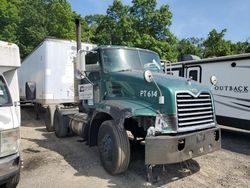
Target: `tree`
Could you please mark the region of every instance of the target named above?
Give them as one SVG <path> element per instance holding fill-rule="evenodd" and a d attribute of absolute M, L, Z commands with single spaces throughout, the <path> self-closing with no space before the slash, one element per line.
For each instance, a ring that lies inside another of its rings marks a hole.
<path fill-rule="evenodd" d="M 75 31 L 74 19 L 75 14 L 72 12 L 71 7 L 67 0 L 52 0 L 46 7 L 47 13 L 46 18 L 48 35 L 63 39 L 75 39 Z"/>
<path fill-rule="evenodd" d="M 1 0 L 0 3 L 0 29 L 1 27 L 0 35 L 0 39 L 6 41 L 16 43 L 18 43 L 17 30 L 18 27 L 20 23 L 19 9 L 18 8 L 20 4 L 21 3 L 17 0 Z"/>
<path fill-rule="evenodd" d="M 69 40 L 75 39 L 75 31 L 74 18 L 78 15 L 72 11 L 70 5 L 67 0 L 21 0 L 19 12 L 20 18 L 20 24 L 18 28 L 16 36 L 18 40 L 17 44 L 19 45 L 21 53 L 21 57 L 25 57 L 28 54 L 45 38 L 49 36 L 61 39 L 71 39 Z M 87 28 L 87 24 L 85 21 L 85 25 Z"/>
<path fill-rule="evenodd" d="M 169 10 L 169 8 L 167 5 L 163 5 L 158 9 L 156 8 L 157 6 L 156 0 L 133 0 L 131 6 L 123 5 L 120 0 L 114 0 L 112 5 L 108 7 L 106 15 L 95 15 L 86 17 L 86 21 L 87 19 L 90 27 L 95 28 L 94 35 L 94 41 L 99 44 L 108 44 L 123 45 L 146 48 L 153 50 L 159 53 L 161 57 L 166 59 L 173 60 L 177 58 L 177 52 L 173 46 L 176 45 L 176 37 L 170 32 L 169 27 L 171 24 L 171 20 L 172 14 Z"/>
<path fill-rule="evenodd" d="M 129 45 L 130 42 L 133 36 L 132 29 L 132 21 L 129 15 L 128 9 L 129 7 L 122 4 L 120 0 L 114 0 L 113 5 L 108 7 L 106 15 L 95 15 L 86 17 L 89 23 L 89 27 L 95 28 L 94 41 L 99 44 L 108 44 L 125 45 Z"/>
<path fill-rule="evenodd" d="M 203 57 L 203 43 L 204 39 L 200 38 L 197 38 L 193 37 L 191 38 L 183 39 L 178 42 L 177 49 L 179 54 L 178 57 L 181 57 L 179 56 L 187 54 L 196 55 L 200 57 Z"/>
<path fill-rule="evenodd" d="M 167 5 L 157 6 L 157 0 L 132 0 L 131 5 L 124 5 L 121 0 L 114 0 L 112 5 L 109 6 L 105 15 L 98 14 L 82 17 L 71 10 L 71 6 L 67 0 L 0 0 L 0 39 L 18 44 L 20 48 L 22 58 L 28 54 L 47 36 L 64 39 L 75 39 L 75 28 L 74 21 L 76 17 L 80 18 L 82 26 L 82 41 L 92 42 L 98 44 L 106 44 L 123 45 L 150 49 L 160 54 L 161 58 L 173 61 L 177 61 L 177 57 L 183 54 L 192 54 L 204 57 L 218 56 L 250 52 L 250 46 L 249 41 L 233 43 L 224 39 L 226 28 L 219 33 L 214 29 L 210 32 L 205 40 L 196 38 L 195 37 L 179 40 L 173 35 L 169 29 L 171 24 L 172 14 Z"/>
<path fill-rule="evenodd" d="M 250 43 L 247 41 L 243 42 L 241 42 L 233 43 L 231 45 L 231 49 L 233 54 L 239 54 L 246 53 L 250 53 Z"/>
<path fill-rule="evenodd" d="M 43 0 L 22 0 L 20 6 L 20 11 L 21 19 L 19 27 L 17 33 L 18 40 L 18 44 L 20 48 L 21 53 L 21 57 L 24 57 L 32 51 L 48 34 L 46 26 L 46 15 L 47 13 L 45 4 Z"/>
<path fill-rule="evenodd" d="M 205 48 L 204 51 L 204 57 L 222 56 L 228 55 L 232 54 L 230 46 L 231 46 L 231 42 L 223 39 L 226 32 L 226 29 L 224 29 L 220 32 L 218 33 L 214 28 L 210 33 L 209 31 L 208 37 L 204 42 L 203 44 Z"/>
<path fill-rule="evenodd" d="M 171 24 L 172 13 L 170 11 L 168 5 L 162 5 L 159 9 L 155 9 L 157 5 L 156 0 L 133 0 L 130 8 L 130 12 L 133 22 L 133 29 L 134 27 L 137 33 L 133 36 L 137 36 L 133 42 L 134 45 L 139 47 L 146 48 L 153 50 L 160 54 L 161 58 L 171 60 L 173 61 L 177 59 L 177 51 L 175 50 L 175 46 L 177 41 L 175 36 L 170 32 L 169 27 Z"/>

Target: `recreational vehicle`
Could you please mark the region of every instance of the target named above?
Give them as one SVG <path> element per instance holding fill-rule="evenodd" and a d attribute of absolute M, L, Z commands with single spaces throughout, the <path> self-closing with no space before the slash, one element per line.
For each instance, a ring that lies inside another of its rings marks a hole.
<path fill-rule="evenodd" d="M 243 129 L 250 130 L 250 52 L 245 54 L 235 55 L 220 57 L 210 58 L 198 60 L 191 60 L 174 63 L 166 67 L 166 72 L 175 76 L 179 76 L 184 77 L 200 82 L 205 85 L 211 88 L 214 97 L 215 103 L 215 108 L 217 120 L 218 123 L 223 125 L 230 126 Z M 213 82 L 217 82 L 217 84 L 213 86 Z"/>

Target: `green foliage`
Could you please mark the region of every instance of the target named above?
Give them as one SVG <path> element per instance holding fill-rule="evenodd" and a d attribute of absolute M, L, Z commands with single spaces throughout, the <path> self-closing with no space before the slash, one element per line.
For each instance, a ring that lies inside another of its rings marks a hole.
<path fill-rule="evenodd" d="M 200 56 L 198 57 L 202 57 L 203 55 L 203 43 L 204 39 L 200 38 L 193 38 L 195 37 L 191 38 L 183 39 L 179 41 L 177 46 L 177 50 L 179 54 L 178 57 L 180 57 L 182 55 L 190 54 Z"/>
<path fill-rule="evenodd" d="M 125 5 L 124 6 L 120 0 L 114 0 L 113 4 L 107 8 L 107 15 L 95 15 L 86 17 L 90 28 L 94 28 L 94 35 L 93 39 L 95 43 L 102 44 L 107 44 L 122 45 L 138 47 L 145 48 L 153 50 L 157 52 L 164 58 L 168 59 L 173 60 L 177 58 L 177 51 L 173 47 L 176 43 L 176 39 L 174 35 L 169 31 L 169 27 L 171 23 L 171 19 L 172 15 L 167 5 L 162 5 L 158 10 L 156 7 L 157 5 L 156 0 L 133 0 L 131 6 Z"/>
<path fill-rule="evenodd" d="M 150 49 L 159 53 L 162 59 L 177 61 L 177 58 L 183 54 L 193 54 L 202 57 L 220 56 L 243 53 L 250 53 L 250 45 L 249 41 L 233 43 L 224 39 L 226 33 L 226 29 L 219 32 L 214 29 L 209 33 L 207 39 L 200 39 L 195 37 L 178 40 L 170 30 L 172 15 L 168 5 L 165 4 L 159 7 L 156 0 L 132 0 L 131 6 L 125 5 L 119 0 L 114 0 L 112 5 L 109 6 L 105 15 L 90 15 L 83 18 L 72 10 L 68 0 L 0 0 L 0 40 L 13 42 L 19 45 L 21 52 L 21 56 L 24 57 L 28 54 L 47 36 L 64 39 L 75 39 L 75 26 L 74 21 L 76 17 L 80 18 L 82 27 L 82 41 L 100 44 L 106 44 L 123 45 Z"/>
<path fill-rule="evenodd" d="M 247 41 L 243 42 L 232 43 L 231 46 L 232 54 L 237 54 L 246 53 L 250 53 L 250 43 Z"/>
<path fill-rule="evenodd" d="M 19 5 L 19 1 L 17 0 L 1 0 L 0 3 L 0 29 L 1 27 L 0 34 L 0 39 L 6 41 L 17 43 L 18 43 L 17 30 L 20 23 L 19 8 L 18 10 Z"/>
<path fill-rule="evenodd" d="M 205 48 L 204 53 L 204 57 L 222 56 L 229 55 L 231 54 L 230 41 L 227 41 L 224 39 L 223 38 L 226 32 L 226 29 L 224 29 L 220 32 L 217 32 L 214 28 L 209 34 L 207 39 L 203 42 Z"/>
<path fill-rule="evenodd" d="M 75 26 L 73 20 L 73 12 L 72 12 L 70 4 L 65 0 L 54 0 L 49 3 L 46 8 L 47 10 L 47 27 L 48 35 L 63 39 L 74 39 L 75 37 Z"/>
<path fill-rule="evenodd" d="M 3 40 L 16 43 L 19 45 L 21 53 L 21 57 L 24 57 L 30 53 L 44 38 L 49 36 L 52 37 L 64 39 L 75 39 L 75 28 L 74 19 L 78 16 L 76 13 L 72 12 L 71 7 L 67 0 L 5 0 L 0 0 L 0 25 L 1 29 L 0 34 L 0 39 Z M 83 34 L 83 39 L 87 40 L 89 34 L 85 34 L 89 31 L 87 30 Z M 87 22 L 82 19 L 83 27 L 87 27 Z M 85 28 L 81 30 L 85 31 Z"/>
<path fill-rule="evenodd" d="M 46 20 L 47 22 L 46 16 L 47 12 L 46 11 L 46 7 L 43 0 L 22 0 L 20 6 L 19 12 L 20 18 L 20 25 L 17 30 L 18 44 L 19 45 L 22 56 L 22 57 L 25 56 L 31 52 L 35 46 L 36 46 L 46 37 L 48 33 L 46 27 Z"/>

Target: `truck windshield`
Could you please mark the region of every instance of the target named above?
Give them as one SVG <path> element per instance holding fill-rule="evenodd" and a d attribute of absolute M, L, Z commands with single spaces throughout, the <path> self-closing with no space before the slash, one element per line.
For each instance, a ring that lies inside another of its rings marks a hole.
<path fill-rule="evenodd" d="M 2 76 L 0 74 L 0 107 L 6 106 L 10 106 L 12 103 L 8 88 Z"/>
<path fill-rule="evenodd" d="M 104 49 L 102 53 L 103 65 L 105 73 L 106 72 L 115 72 L 131 70 L 150 70 L 154 72 L 162 72 L 162 70 L 159 57 L 156 53 L 148 51 L 133 49 L 117 49 L 111 48 L 109 49 Z"/>

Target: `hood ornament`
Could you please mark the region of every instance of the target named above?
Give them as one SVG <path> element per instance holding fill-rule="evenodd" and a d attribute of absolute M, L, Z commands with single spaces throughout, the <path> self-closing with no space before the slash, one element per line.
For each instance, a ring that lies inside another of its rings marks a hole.
<path fill-rule="evenodd" d="M 193 88 L 192 90 L 191 88 L 191 92 L 196 95 L 199 91 L 197 89 Z"/>

